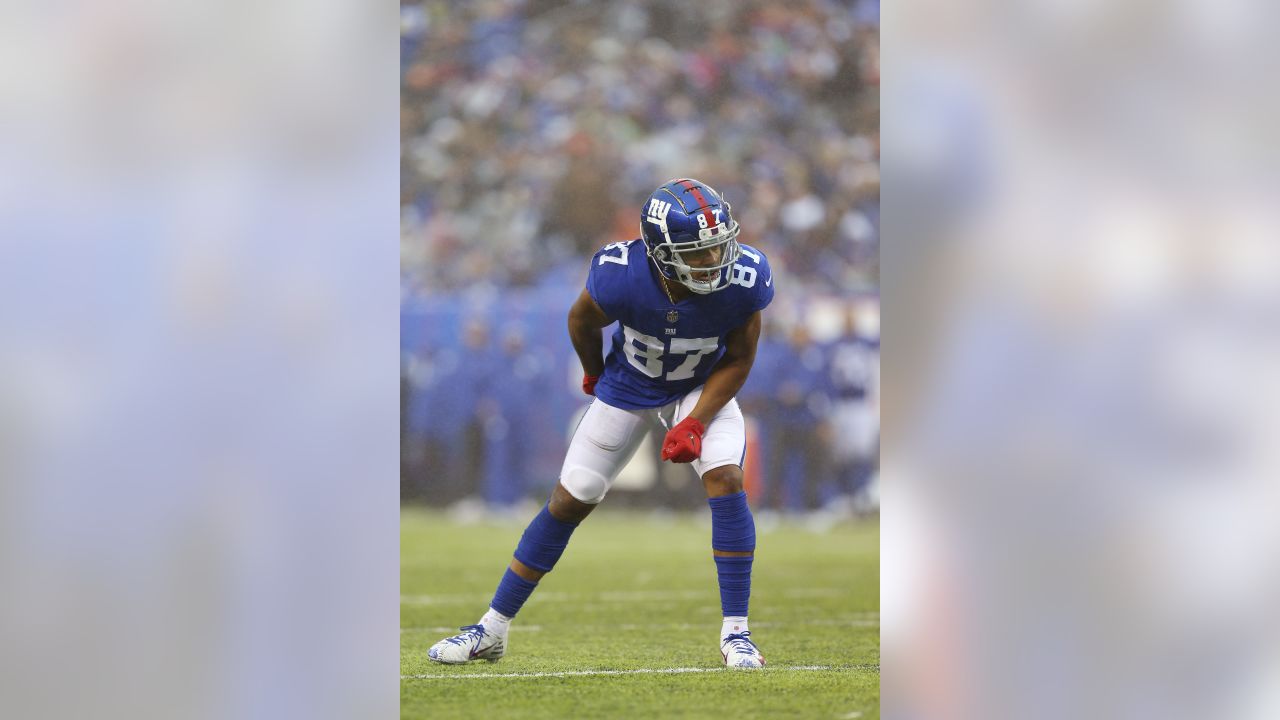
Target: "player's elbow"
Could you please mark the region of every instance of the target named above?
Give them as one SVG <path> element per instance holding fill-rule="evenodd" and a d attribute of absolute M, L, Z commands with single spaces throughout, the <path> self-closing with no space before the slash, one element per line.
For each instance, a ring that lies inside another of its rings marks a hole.
<path fill-rule="evenodd" d="M 744 383 L 752 367 L 751 359 L 724 355 L 714 369 L 712 374 L 718 374 L 731 384 L 740 385 Z"/>
<path fill-rule="evenodd" d="M 721 363 L 725 365 L 730 366 L 744 373 L 749 372 L 754 363 L 755 353 L 753 349 L 747 348 L 736 349 L 734 348 L 729 348 L 721 359 Z"/>

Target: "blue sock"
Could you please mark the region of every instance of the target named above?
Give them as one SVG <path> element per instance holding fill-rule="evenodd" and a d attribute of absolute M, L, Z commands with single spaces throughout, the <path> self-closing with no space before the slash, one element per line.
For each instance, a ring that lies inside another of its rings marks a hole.
<path fill-rule="evenodd" d="M 553 517 L 549 511 L 549 506 L 545 506 L 530 523 L 524 532 L 513 556 L 527 567 L 543 572 L 550 572 L 565 550 L 571 535 L 579 524 L 561 521 Z"/>
<path fill-rule="evenodd" d="M 753 556 L 715 556 L 720 591 L 723 617 L 746 617 L 748 614 Z"/>
<path fill-rule="evenodd" d="M 498 612 L 508 617 L 514 617 L 537 586 L 536 582 L 527 580 L 521 577 L 508 568 L 498 586 L 490 606 Z"/>
<path fill-rule="evenodd" d="M 753 552 L 755 548 L 755 529 L 753 516 L 747 503 L 745 491 L 731 495 L 707 499 L 712 510 L 712 546 L 714 550 L 734 552 Z M 724 616 L 747 616 L 753 556 L 715 556 L 723 612 Z"/>
<path fill-rule="evenodd" d="M 579 524 L 561 521 L 551 516 L 548 506 L 544 506 L 540 513 L 532 520 L 524 532 L 513 556 L 527 567 L 546 573 L 551 570 L 563 553 L 573 532 Z M 490 607 L 508 617 L 514 617 L 537 586 L 537 582 L 524 579 L 508 568 L 498 586 Z"/>

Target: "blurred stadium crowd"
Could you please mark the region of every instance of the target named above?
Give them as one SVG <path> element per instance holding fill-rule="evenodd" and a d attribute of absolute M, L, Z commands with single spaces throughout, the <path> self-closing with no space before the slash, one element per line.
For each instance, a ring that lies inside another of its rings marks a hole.
<path fill-rule="evenodd" d="M 485 0 L 401 2 L 402 261 L 405 496 L 446 503 L 479 490 L 490 503 L 505 504 L 552 484 L 580 394 L 574 395 L 576 365 L 563 330 L 563 314 L 585 279 L 587 258 L 603 244 L 638 237 L 640 201 L 670 177 L 693 176 L 711 183 L 732 203 L 746 242 L 768 253 L 781 287 L 751 381 L 741 397 L 746 411 L 761 416 L 762 498 L 778 508 L 808 509 L 866 483 L 867 469 L 849 470 L 851 456 L 866 467 L 867 441 L 853 437 L 842 403 L 874 406 L 871 374 L 851 368 L 868 366 L 878 344 L 879 222 L 879 0 L 805 0 L 789 3 L 724 0 L 609 3 Z M 859 360 L 839 348 L 857 342 Z M 799 448 L 793 458 L 773 448 Z"/>

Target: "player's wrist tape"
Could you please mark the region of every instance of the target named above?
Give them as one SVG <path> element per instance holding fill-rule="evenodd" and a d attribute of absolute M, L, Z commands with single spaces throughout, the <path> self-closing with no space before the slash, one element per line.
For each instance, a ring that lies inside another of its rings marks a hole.
<path fill-rule="evenodd" d="M 570 523 L 556 519 L 549 513 L 549 503 L 531 522 L 524 532 L 513 556 L 527 567 L 543 572 L 550 572 L 566 548 L 570 538 L 579 523 Z"/>
<path fill-rule="evenodd" d="M 756 542 L 754 520 L 748 504 L 746 492 L 739 492 L 732 495 L 708 498 L 712 514 L 712 546 L 714 550 L 733 552 L 745 552 L 754 551 Z"/>

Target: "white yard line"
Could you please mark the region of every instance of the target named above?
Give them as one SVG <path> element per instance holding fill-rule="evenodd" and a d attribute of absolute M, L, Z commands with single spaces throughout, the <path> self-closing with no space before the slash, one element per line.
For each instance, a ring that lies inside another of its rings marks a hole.
<path fill-rule="evenodd" d="M 683 667 L 685 668 L 648 668 L 624 670 L 593 670 L 527 673 L 454 673 L 402 675 L 401 680 L 436 679 L 482 679 L 503 678 L 518 679 L 552 677 L 628 675 L 639 674 L 671 674 L 723 672 L 728 668 Z M 879 670 L 879 665 L 836 666 L 814 665 L 812 666 L 796 666 L 766 667 L 765 670 L 780 671 L 818 671 Z"/>
<path fill-rule="evenodd" d="M 428 627 L 410 626 L 412 627 L 402 627 L 400 632 L 415 631 L 456 634 L 461 628 L 457 626 L 447 627 L 448 626 Z M 537 632 L 543 629 L 541 625 L 532 625 L 514 624 L 508 629 L 511 631 Z"/>
<path fill-rule="evenodd" d="M 676 591 L 660 590 L 604 591 L 596 593 L 581 593 L 575 594 L 551 591 L 542 592 L 534 595 L 532 600 L 542 602 L 584 601 L 615 602 L 632 602 L 700 599 L 718 597 L 718 590 L 713 586 L 705 590 L 693 591 L 688 590 Z M 457 594 L 453 595 L 402 595 L 399 600 L 404 604 L 431 605 L 486 603 L 492 598 L 491 594 Z M 849 594 L 849 591 L 837 588 L 790 588 L 782 592 L 783 597 L 793 599 L 831 597 L 839 597 Z"/>
<path fill-rule="evenodd" d="M 579 629 L 593 629 L 627 631 L 680 630 L 687 631 L 701 631 L 713 627 L 716 623 L 662 623 L 640 624 L 627 623 L 617 624 L 584 624 L 578 623 L 574 626 Z M 864 617 L 850 618 L 820 619 L 785 622 L 762 621 L 750 624 L 755 628 L 783 628 L 799 626 L 868 627 L 879 627 L 879 619 Z M 438 626 L 432 627 L 418 626 L 401 627 L 401 632 L 457 633 L 460 627 Z M 510 631 L 535 632 L 543 631 L 543 626 L 512 623 Z"/>
<path fill-rule="evenodd" d="M 859 619 L 830 619 L 804 620 L 788 622 L 775 622 L 769 621 L 753 622 L 749 625 L 753 628 L 782 628 L 798 626 L 872 627 L 879 627 L 879 619 Z M 684 630 L 701 631 L 714 626 L 715 623 L 694 624 L 690 623 L 674 623 L 628 624 L 609 624 L 589 625 L 575 624 L 576 628 L 595 628 L 617 630 L 637 630 L 642 631 L 665 630 Z M 512 628 L 518 627 L 513 624 Z"/>

